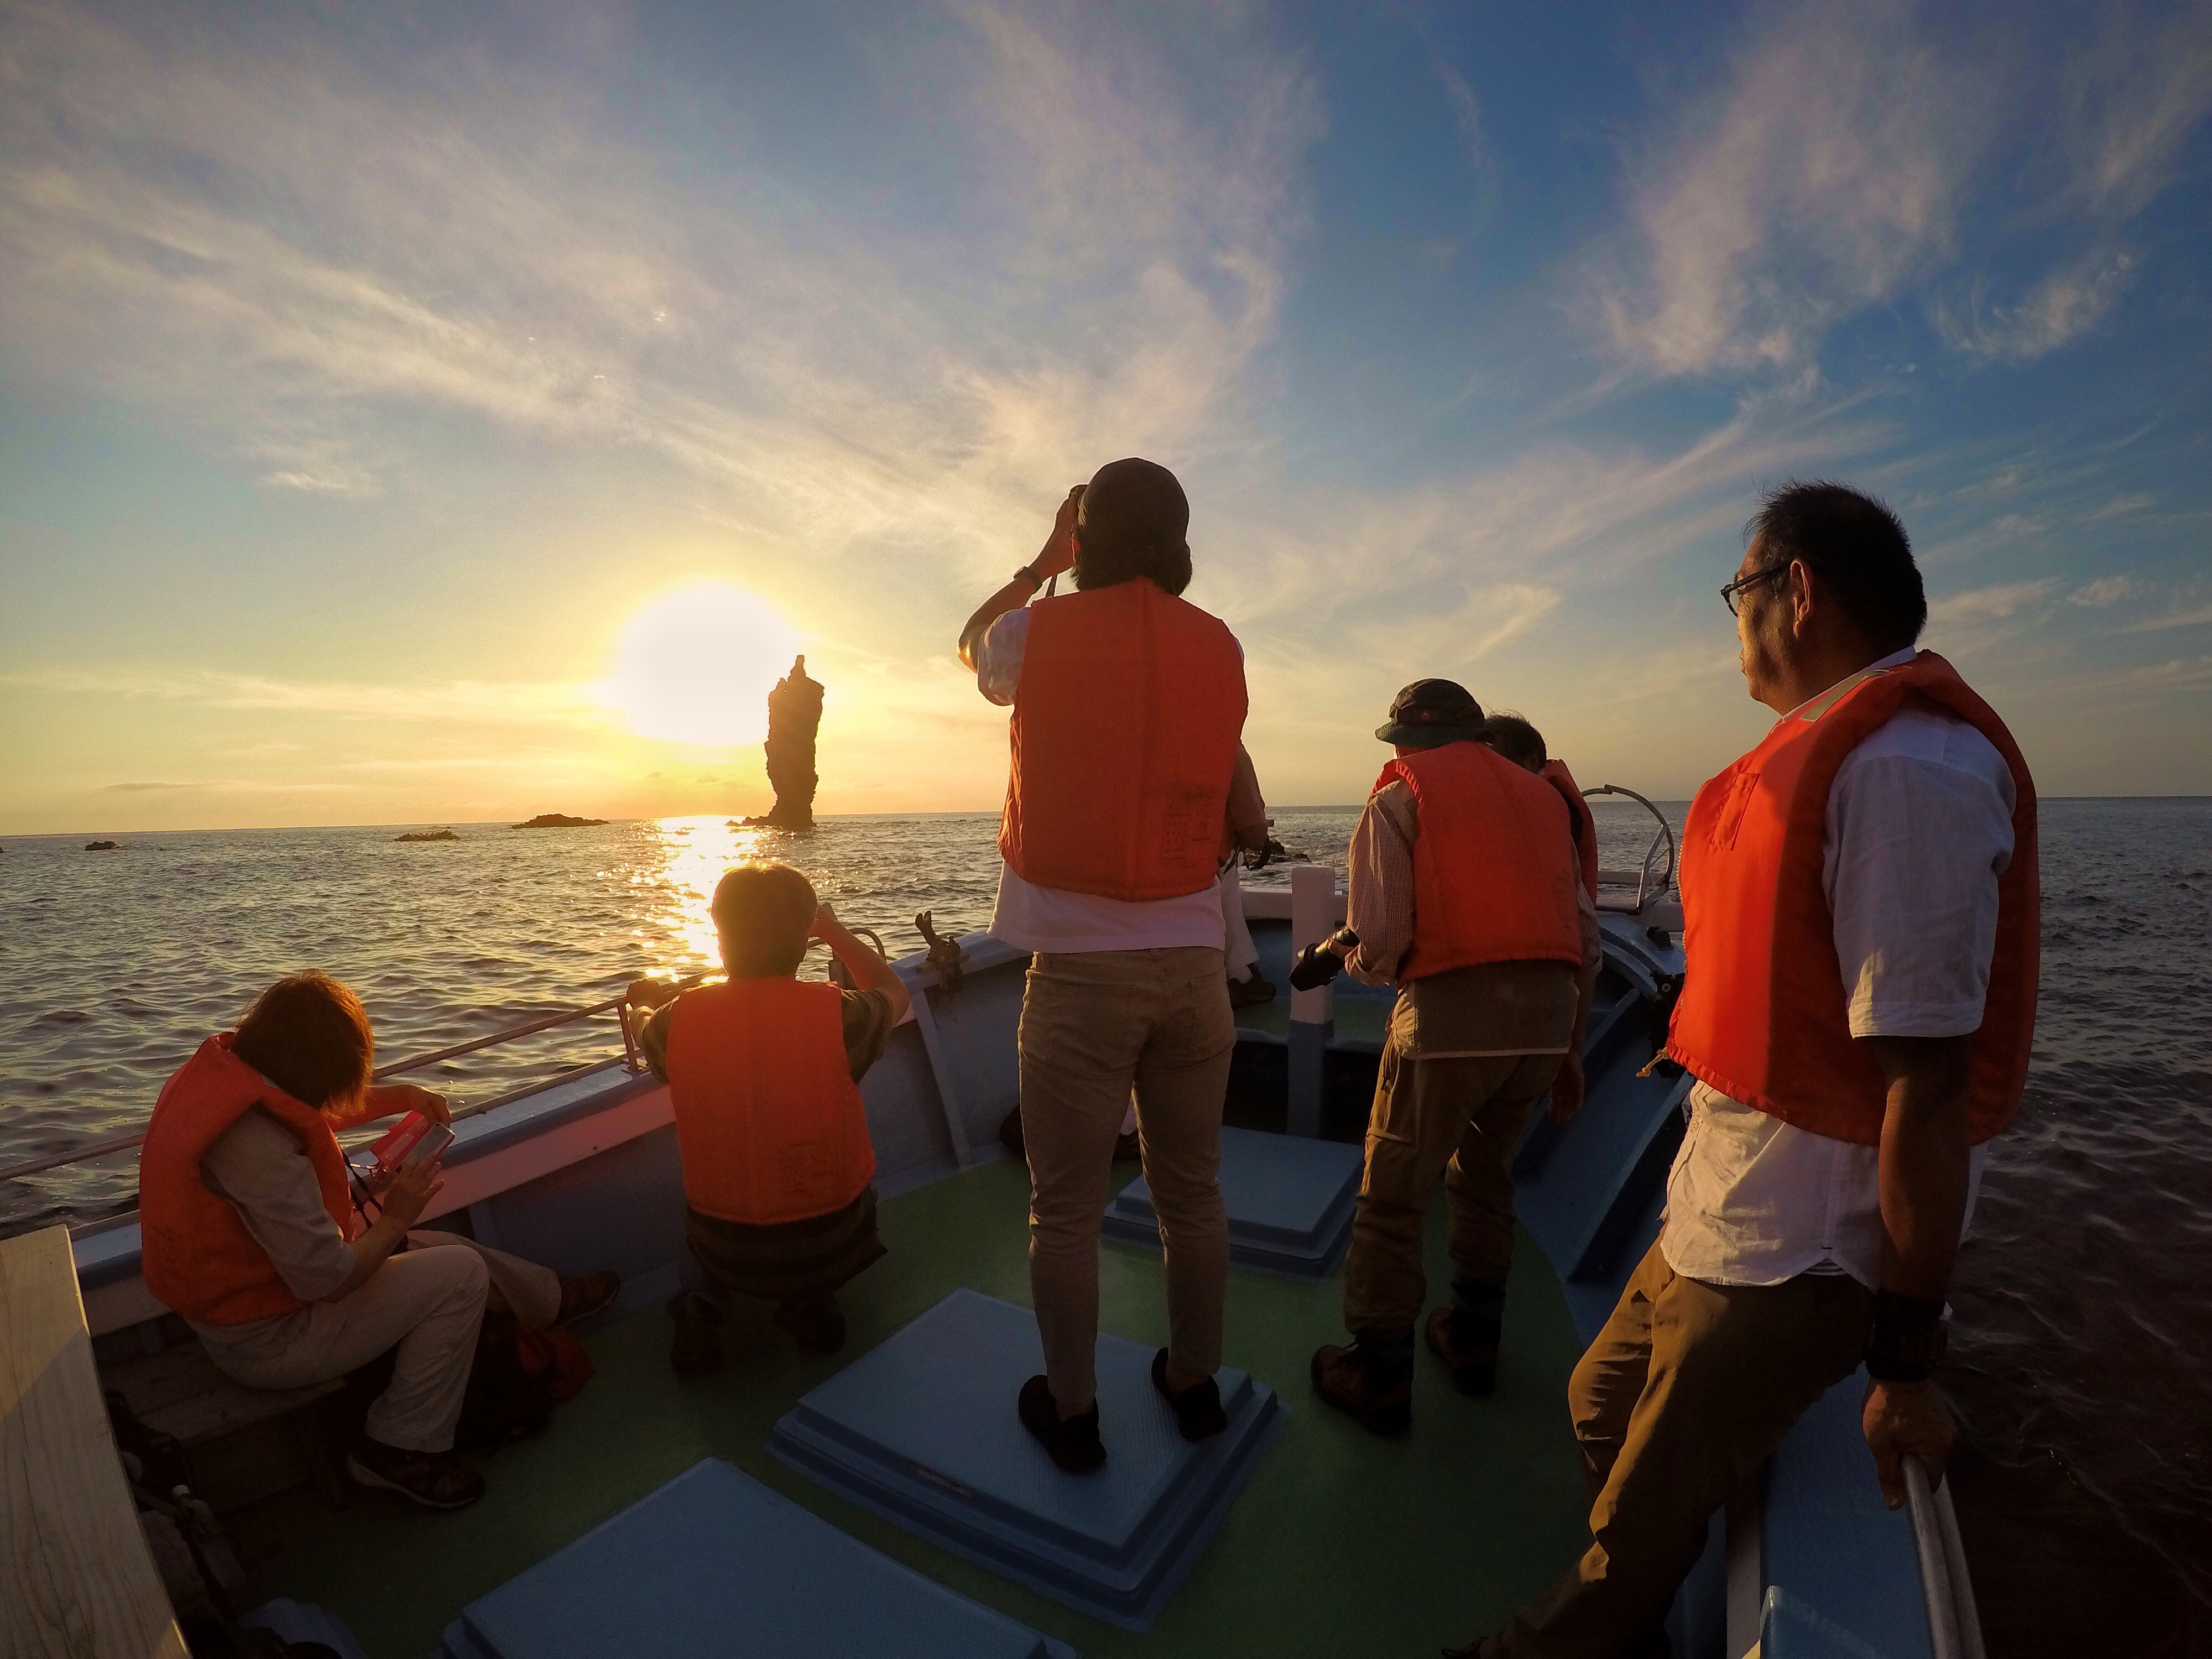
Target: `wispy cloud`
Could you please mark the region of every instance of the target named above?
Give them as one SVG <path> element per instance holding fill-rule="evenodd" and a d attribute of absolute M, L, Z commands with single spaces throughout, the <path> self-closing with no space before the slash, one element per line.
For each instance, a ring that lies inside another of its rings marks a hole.
<path fill-rule="evenodd" d="M 1936 623 L 1956 623 L 1964 622 L 2008 618 L 2042 601 L 2063 584 L 2057 579 L 2040 579 L 1990 586 L 1932 600 L 1929 607 L 1929 621 Z"/>
<path fill-rule="evenodd" d="M 1640 245 L 1626 266 L 1601 276 L 1589 306 L 1616 349 L 1630 362 L 1664 374 L 1792 367 L 1805 360 L 1833 321 L 1893 295 L 1948 248 L 1960 193 L 1992 131 L 1990 90 L 1966 56 L 1939 53 L 1901 0 L 1848 5 L 1811 0 L 1777 11 L 1735 58 L 1727 88 L 1686 112 L 1674 140 L 1634 166 L 1631 214 Z"/>
<path fill-rule="evenodd" d="M 2093 250 L 2073 266 L 2046 276 L 2017 303 L 2008 306 L 1987 303 L 1980 292 L 1973 295 L 1961 312 L 1939 301 L 1933 312 L 1937 328 L 1948 344 L 1971 355 L 2017 362 L 2031 361 L 2065 346 L 2094 330 L 2108 316 L 2124 291 L 2136 259 L 2131 252 Z"/>
<path fill-rule="evenodd" d="M 2075 606 L 2100 609 L 2106 608 L 2134 592 L 2134 584 L 2127 575 L 2120 574 L 2092 580 L 2067 596 L 2067 603 Z"/>
<path fill-rule="evenodd" d="M 386 489 L 406 460 L 382 439 L 392 408 L 435 410 L 565 442 L 651 448 L 692 475 L 715 514 L 765 537 L 804 532 L 816 547 L 977 542 L 1034 512 L 1035 478 L 1079 476 L 1102 455 L 1145 448 L 1191 459 L 1243 429 L 1225 418 L 1278 323 L 1299 155 L 1321 129 L 1318 98 L 1296 64 L 1228 19 L 1197 58 L 1212 78 L 1194 89 L 1166 54 L 1078 13 L 1044 23 L 969 4 L 926 92 L 968 131 L 977 221 L 964 236 L 902 236 L 878 218 L 686 201 L 641 156 L 597 128 L 597 92 L 565 82 L 557 67 L 452 51 L 426 63 L 380 40 L 343 50 L 301 13 L 257 36 L 252 54 L 149 15 L 128 34 L 79 9 L 26 7 L 0 59 L 0 286 L 17 345 L 185 419 L 260 462 L 269 487 L 351 498 Z"/>
<path fill-rule="evenodd" d="M 2212 605 L 2170 612 L 2166 615 L 2139 622 L 2119 631 L 2130 634 L 2139 634 L 2163 631 L 2173 629 L 2212 623 Z"/>
<path fill-rule="evenodd" d="M 2181 143 L 2212 108 L 2212 8 L 2183 0 L 2160 26 L 2146 27 L 2141 7 L 2122 3 L 2098 8 L 2104 26 L 2099 43 L 2069 63 L 2065 78 L 2067 136 L 2075 169 L 2075 187 L 2093 212 L 2119 219 L 2136 212 L 2170 183 Z"/>
<path fill-rule="evenodd" d="M 132 793 L 171 792 L 191 790 L 203 787 L 196 784 L 155 781 L 127 781 L 105 786 L 102 793 Z"/>
<path fill-rule="evenodd" d="M 2138 514 L 2154 505 L 2156 499 L 2153 495 L 2138 493 L 2120 495 L 2112 498 L 2082 517 L 2081 522 L 2087 526 Z"/>
<path fill-rule="evenodd" d="M 605 710 L 593 687 L 578 684 L 495 683 L 464 680 L 428 684 L 377 685 L 335 682 L 306 683 L 210 671 L 185 673 L 118 669 L 39 669 L 0 674 L 0 686 L 76 696 L 105 695 L 193 702 L 222 708 L 318 714 L 397 721 L 529 725 L 605 720 Z M 134 783 L 117 788 L 155 789 L 183 786 Z"/>

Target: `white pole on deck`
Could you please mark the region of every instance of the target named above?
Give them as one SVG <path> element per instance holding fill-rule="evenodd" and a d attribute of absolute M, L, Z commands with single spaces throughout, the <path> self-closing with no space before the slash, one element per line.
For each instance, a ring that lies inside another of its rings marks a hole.
<path fill-rule="evenodd" d="M 1333 988 L 1325 985 L 1309 991 L 1293 991 L 1291 999 L 1288 1051 L 1289 1087 L 1287 1132 L 1294 1136 L 1317 1137 L 1320 1132 L 1327 1047 L 1333 1035 Z M 1334 871 L 1325 867 L 1303 864 L 1291 870 L 1292 957 L 1335 931 L 1340 912 Z"/>

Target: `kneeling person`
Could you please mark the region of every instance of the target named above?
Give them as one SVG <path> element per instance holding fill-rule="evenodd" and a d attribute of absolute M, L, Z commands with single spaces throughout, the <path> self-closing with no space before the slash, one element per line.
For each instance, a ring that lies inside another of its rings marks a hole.
<path fill-rule="evenodd" d="M 888 963 L 845 930 L 800 871 L 778 861 L 741 865 L 722 878 L 711 904 L 728 981 L 685 991 L 640 980 L 629 990 L 633 1005 L 656 1010 L 641 1036 L 647 1060 L 672 1089 L 686 1202 L 684 1287 L 668 1305 L 677 1328 L 671 1363 L 681 1375 L 708 1374 L 722 1364 L 720 1328 L 726 1322 L 732 1293 L 776 1304 L 775 1320 L 807 1353 L 835 1352 L 845 1341 L 845 1322 L 834 1292 L 885 1254 L 877 1231 L 873 1154 L 858 1085 L 908 1008 L 908 994 Z M 796 972 L 811 939 L 829 944 L 859 988 L 799 981 Z"/>
<path fill-rule="evenodd" d="M 439 1161 L 424 1158 L 403 1168 L 382 1194 L 376 1222 L 363 1226 L 333 1128 L 410 1110 L 450 1123 L 445 1097 L 411 1085 L 372 1086 L 373 1035 L 363 1008 L 350 989 L 325 974 L 307 971 L 282 980 L 259 997 L 234 1031 L 210 1036 L 161 1090 L 140 1157 L 143 1267 L 149 1291 L 187 1320 L 217 1369 L 244 1386 L 280 1391 L 336 1380 L 396 1346 L 393 1375 L 348 1454 L 348 1470 L 360 1484 L 396 1491 L 429 1508 L 459 1508 L 482 1494 L 483 1478 L 453 1455 L 456 1429 L 487 1306 L 543 1328 L 605 1308 L 620 1287 L 609 1272 L 564 1284 L 551 1270 L 440 1230 L 410 1230 L 439 1187 Z"/>

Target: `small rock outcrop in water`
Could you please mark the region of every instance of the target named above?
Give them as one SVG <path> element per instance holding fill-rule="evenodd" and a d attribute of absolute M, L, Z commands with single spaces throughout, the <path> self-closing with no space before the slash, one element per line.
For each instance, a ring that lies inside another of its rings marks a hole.
<path fill-rule="evenodd" d="M 517 829 L 532 829 L 568 827 L 587 827 L 601 825 L 608 821 L 602 819 L 573 817 L 558 813 L 544 813 L 522 823 L 510 826 Z"/>
<path fill-rule="evenodd" d="M 404 833 L 394 839 L 400 842 L 427 842 L 459 841 L 462 838 L 450 827 L 441 826 Z"/>
<path fill-rule="evenodd" d="M 769 691 L 768 698 L 769 723 L 765 745 L 767 775 L 777 798 L 768 815 L 731 821 L 738 826 L 810 830 L 813 827 L 812 803 L 818 780 L 815 770 L 816 738 L 823 708 L 824 687 L 805 676 L 804 655 L 797 657 L 789 675 Z"/>
<path fill-rule="evenodd" d="M 97 840 L 87 843 L 83 850 L 89 852 L 119 850 L 118 843 L 112 840 Z"/>

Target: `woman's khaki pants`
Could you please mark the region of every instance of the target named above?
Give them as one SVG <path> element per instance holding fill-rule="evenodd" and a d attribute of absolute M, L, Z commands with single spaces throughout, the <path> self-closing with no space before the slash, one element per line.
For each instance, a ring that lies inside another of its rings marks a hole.
<path fill-rule="evenodd" d="M 1117 1134 L 1134 1085 L 1145 1174 L 1161 1231 L 1167 1283 L 1170 1358 L 1180 1369 L 1206 1375 L 1218 1369 L 1229 1256 L 1226 1217 L 1218 1181 L 1220 1124 L 1235 1035 L 1220 949 L 1184 948 L 1035 955 L 1027 977 L 1019 1035 L 1021 1117 L 1032 1183 L 1030 1260 L 1031 1288 L 1052 1395 L 1063 1405 L 1081 1408 L 1095 1397 L 1094 1363 L 1099 1299 L 1097 1246 Z"/>

